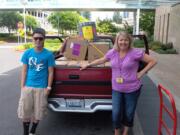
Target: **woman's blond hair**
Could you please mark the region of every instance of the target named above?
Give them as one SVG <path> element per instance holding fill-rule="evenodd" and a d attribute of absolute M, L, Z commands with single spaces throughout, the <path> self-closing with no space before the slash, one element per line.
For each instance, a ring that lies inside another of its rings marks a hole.
<path fill-rule="evenodd" d="M 126 32 L 120 32 L 116 35 L 115 42 L 113 48 L 118 51 L 119 51 L 118 42 L 119 37 L 121 36 L 127 38 L 129 41 L 129 48 L 127 49 L 130 49 L 132 45 L 132 36 Z"/>

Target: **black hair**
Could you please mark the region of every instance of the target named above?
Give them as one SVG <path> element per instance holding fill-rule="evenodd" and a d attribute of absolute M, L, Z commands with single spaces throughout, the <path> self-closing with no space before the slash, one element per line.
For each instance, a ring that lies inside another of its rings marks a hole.
<path fill-rule="evenodd" d="M 34 35 L 36 33 L 43 35 L 44 38 L 46 33 L 45 30 L 42 28 L 36 28 L 33 30 L 33 34 L 31 35 Z"/>

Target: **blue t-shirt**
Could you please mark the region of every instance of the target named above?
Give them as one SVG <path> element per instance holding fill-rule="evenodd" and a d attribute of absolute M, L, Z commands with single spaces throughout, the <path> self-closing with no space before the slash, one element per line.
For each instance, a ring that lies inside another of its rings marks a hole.
<path fill-rule="evenodd" d="M 22 57 L 21 60 L 22 63 L 27 65 L 27 73 L 26 77 L 25 86 L 27 86 L 37 88 L 46 88 L 48 84 L 48 67 L 52 67 L 56 64 L 55 63 L 54 57 L 52 53 L 46 49 L 44 49 L 40 52 L 36 52 L 33 48 L 26 51 L 25 52 Z"/>

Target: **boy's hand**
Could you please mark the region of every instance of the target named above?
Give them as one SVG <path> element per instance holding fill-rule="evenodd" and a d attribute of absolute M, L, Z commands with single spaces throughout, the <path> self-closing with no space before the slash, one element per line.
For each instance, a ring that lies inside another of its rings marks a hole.
<path fill-rule="evenodd" d="M 45 89 L 45 95 L 48 96 L 49 95 L 51 90 L 50 90 L 46 88 Z"/>

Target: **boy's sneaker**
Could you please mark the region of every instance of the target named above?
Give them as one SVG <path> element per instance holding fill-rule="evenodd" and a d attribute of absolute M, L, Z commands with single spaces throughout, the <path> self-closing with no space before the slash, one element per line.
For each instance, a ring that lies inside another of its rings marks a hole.
<path fill-rule="evenodd" d="M 29 135 L 36 135 L 31 133 L 30 133 Z"/>

